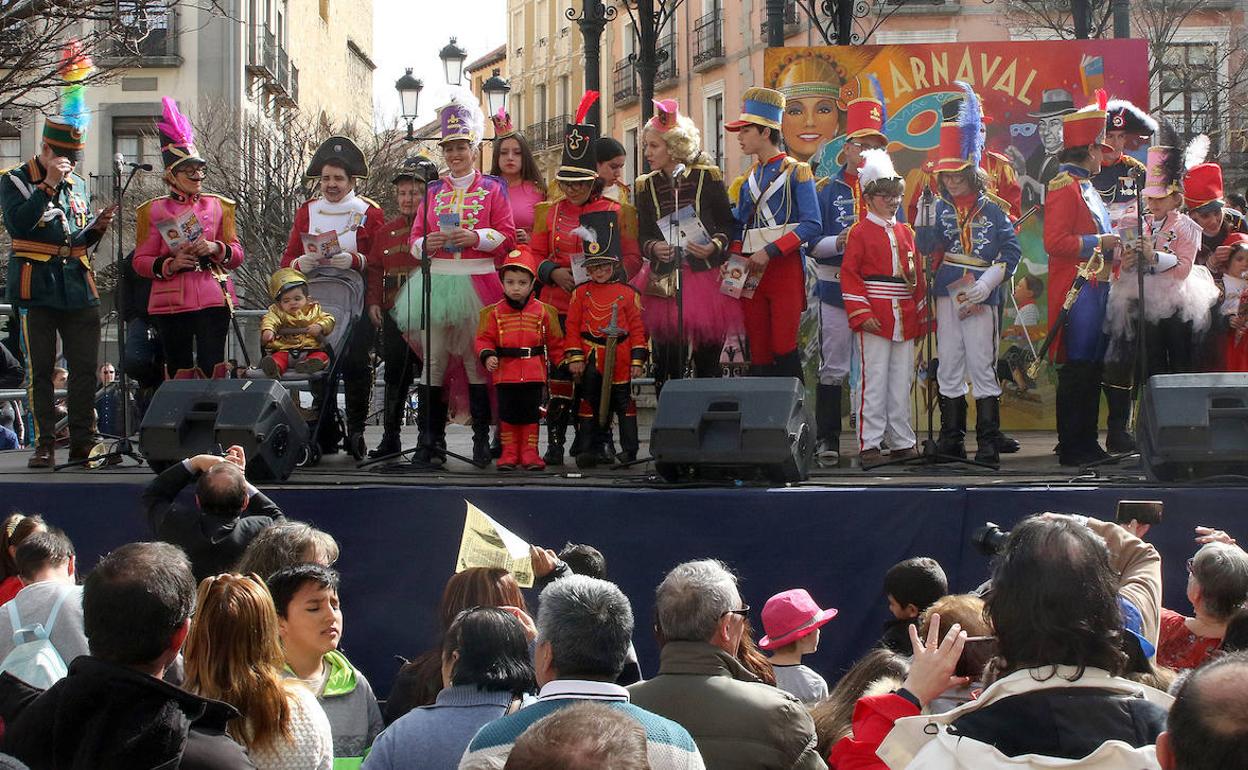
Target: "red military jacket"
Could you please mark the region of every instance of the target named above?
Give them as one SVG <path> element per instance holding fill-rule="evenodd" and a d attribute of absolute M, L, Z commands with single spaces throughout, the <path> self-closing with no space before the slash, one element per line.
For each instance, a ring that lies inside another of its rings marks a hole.
<path fill-rule="evenodd" d="M 624 206 L 607 198 L 597 197 L 578 207 L 565 199 L 538 203 L 535 212 L 535 222 L 529 245 L 539 264 L 538 279 L 541 283 L 541 299 L 556 308 L 561 316 L 567 314 L 571 295 L 555 284 L 551 276 L 554 270 L 560 268 L 570 269 L 574 258 L 579 258 L 583 253 L 583 244 L 580 237 L 571 233 L 578 226 L 581 213 L 615 211 L 619 213 L 622 261 L 626 276 L 631 277 L 641 269 L 642 261 L 638 239 L 638 227 L 636 209 L 630 205 Z"/>
<path fill-rule="evenodd" d="M 1079 266 L 1090 258 L 1101 234 L 1110 232 L 1107 210 L 1104 223 L 1098 223 L 1089 202 L 1095 196 L 1095 204 L 1104 210 L 1104 204 L 1084 173 L 1072 174 L 1066 165 L 1063 170 L 1049 183 L 1044 205 L 1044 245 L 1049 258 L 1048 319 L 1057 319 L 1066 295 L 1076 279 Z M 1064 361 L 1064 339 L 1059 338 L 1050 350 L 1054 361 Z M 1113 256 L 1106 253 L 1104 266 L 1096 280 L 1108 280 Z"/>
<path fill-rule="evenodd" d="M 564 356 L 564 335 L 554 308 L 531 295 L 522 308 L 517 308 L 506 298 L 482 309 L 475 345 L 475 349 L 483 365 L 490 356 L 499 356 L 499 368 L 492 374 L 495 384 L 542 383 L 546 381 L 547 360 L 559 362 Z"/>
<path fill-rule="evenodd" d="M 841 275 L 843 300 L 851 328 L 861 331 L 863 325 L 872 318 L 880 322 L 879 336 L 896 341 L 914 339 L 923 333 L 926 288 L 923 281 L 923 271 L 915 245 L 913 231 L 907 223 L 894 223 L 890 229 L 873 213 L 851 226 L 846 242 Z"/>
<path fill-rule="evenodd" d="M 629 285 L 621 282 L 597 283 L 590 281 L 576 287 L 572 293 L 567 316 L 567 326 L 564 343 L 566 362 L 572 363 L 585 360 L 594 350 L 598 372 L 603 373 L 606 338 L 601 331 L 610 324 L 613 306 L 618 308 L 617 325 L 622 329 L 618 337 L 612 383 L 623 384 L 631 381 L 630 366 L 641 366 L 646 362 L 648 355 L 645 329 L 641 317 L 641 298 L 639 293 Z"/>
<path fill-rule="evenodd" d="M 412 221 L 411 217 L 402 214 L 384 223 L 373 236 L 367 263 L 367 280 L 366 305 L 378 305 L 387 311 L 393 307 L 397 294 L 411 272 L 420 267 L 420 260 L 412 254 L 409 244 Z"/>

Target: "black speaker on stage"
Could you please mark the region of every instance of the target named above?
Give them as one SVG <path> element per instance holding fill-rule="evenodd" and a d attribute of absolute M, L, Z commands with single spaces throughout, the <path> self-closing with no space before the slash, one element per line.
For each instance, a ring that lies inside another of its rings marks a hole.
<path fill-rule="evenodd" d="M 1148 380 L 1143 391 L 1137 427 L 1137 443 L 1145 473 L 1153 481 L 1187 481 L 1226 475 L 1248 476 L 1248 373 L 1205 373 L 1193 374 L 1155 375 Z"/>
<path fill-rule="evenodd" d="M 761 476 L 774 483 L 796 482 L 807 479 L 814 448 L 811 421 L 804 404 L 805 388 L 797 379 L 786 377 L 754 377 L 746 378 L 688 379 L 668 381 L 663 387 L 652 429 L 650 447 L 659 476 L 673 482 L 685 475 L 740 479 Z"/>
<path fill-rule="evenodd" d="M 217 452 L 218 444 L 222 450 L 238 444 L 245 450 L 248 459 L 247 474 L 252 481 L 287 479 L 302 457 L 309 438 L 308 427 L 297 411 L 286 389 L 273 380 L 170 380 L 159 386 L 146 412 L 140 430 L 139 448 L 157 473 L 174 463 L 196 454 Z"/>

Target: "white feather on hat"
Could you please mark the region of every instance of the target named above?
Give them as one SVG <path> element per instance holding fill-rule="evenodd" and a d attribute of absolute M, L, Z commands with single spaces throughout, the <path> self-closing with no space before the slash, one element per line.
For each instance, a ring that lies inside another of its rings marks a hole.
<path fill-rule="evenodd" d="M 903 178 L 896 170 L 892 160 L 887 151 L 882 149 L 866 149 L 861 152 L 862 164 L 858 171 L 860 186 L 863 190 L 870 184 L 881 179 L 893 179 L 902 180 Z"/>
<path fill-rule="evenodd" d="M 1121 99 L 1111 99 L 1107 102 L 1106 109 L 1109 114 L 1121 111 L 1130 114 L 1137 121 L 1151 134 L 1155 134 L 1159 128 L 1157 121 L 1150 116 L 1147 112 L 1127 100 Z"/>
<path fill-rule="evenodd" d="M 475 147 L 480 145 L 483 140 L 486 119 L 477 100 L 468 89 L 461 87 L 451 88 L 450 98 L 447 104 L 458 104 L 466 110 L 465 118 L 473 139 L 471 143 Z"/>

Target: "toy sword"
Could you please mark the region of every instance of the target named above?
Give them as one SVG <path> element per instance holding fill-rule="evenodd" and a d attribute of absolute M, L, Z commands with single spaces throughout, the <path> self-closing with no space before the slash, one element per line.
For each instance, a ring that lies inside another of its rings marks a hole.
<path fill-rule="evenodd" d="M 598 331 L 606 338 L 603 356 L 603 367 L 602 384 L 599 401 L 598 419 L 600 427 L 605 428 L 610 424 L 610 414 L 609 409 L 619 334 L 624 331 L 618 324 L 619 307 L 617 302 L 612 304 L 611 317 L 608 325 Z"/>
<path fill-rule="evenodd" d="M 1098 246 L 1087 261 L 1077 269 L 1077 275 L 1065 297 L 1060 311 L 1057 317 L 1053 322 L 1035 359 L 1028 368 L 1028 376 L 1033 378 L 1037 375 L 1047 353 L 1055 337 L 1061 329 L 1081 290 L 1092 277 L 1099 273 L 1104 264 L 1104 258 L 1101 250 Z"/>

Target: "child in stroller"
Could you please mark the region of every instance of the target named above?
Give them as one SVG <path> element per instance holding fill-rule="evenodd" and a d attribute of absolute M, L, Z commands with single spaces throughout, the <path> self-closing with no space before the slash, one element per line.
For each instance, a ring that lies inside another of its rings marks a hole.
<path fill-rule="evenodd" d="M 273 302 L 261 322 L 261 342 L 268 354 L 260 363 L 260 367 L 269 378 L 278 379 L 290 368 L 301 374 L 314 374 L 328 366 L 329 358 L 323 347 L 323 340 L 333 330 L 334 318 L 308 297 L 308 279 L 300 272 L 292 268 L 284 268 L 275 272 L 268 283 Z"/>

